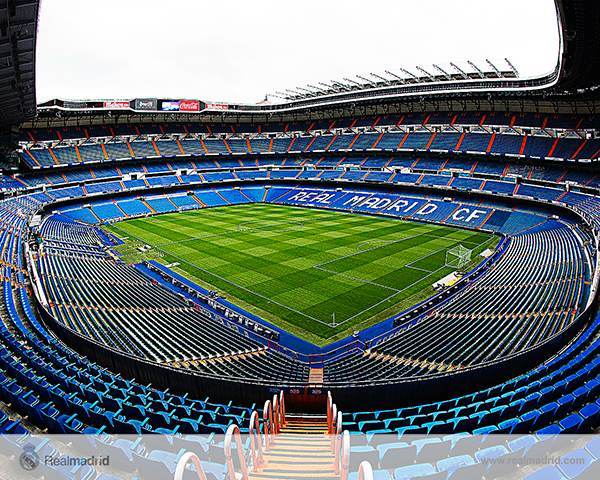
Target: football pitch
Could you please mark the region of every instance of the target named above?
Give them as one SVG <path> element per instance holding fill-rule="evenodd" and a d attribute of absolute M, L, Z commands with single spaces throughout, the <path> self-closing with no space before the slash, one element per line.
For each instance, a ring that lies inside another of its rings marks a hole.
<path fill-rule="evenodd" d="M 172 269 L 203 286 L 216 290 L 228 300 L 317 345 L 324 345 L 366 326 L 373 324 L 425 299 L 433 293 L 432 284 L 454 270 L 445 266 L 447 250 L 460 244 L 473 250 L 473 263 L 479 262 L 478 254 L 497 245 L 498 237 L 486 233 L 382 217 L 268 204 L 246 204 L 189 211 L 124 221 L 107 228 L 126 242 L 117 249 L 127 262 L 155 259 L 164 264 L 176 264 Z M 136 249 L 142 244 L 151 245 L 151 250 L 142 254 Z"/>

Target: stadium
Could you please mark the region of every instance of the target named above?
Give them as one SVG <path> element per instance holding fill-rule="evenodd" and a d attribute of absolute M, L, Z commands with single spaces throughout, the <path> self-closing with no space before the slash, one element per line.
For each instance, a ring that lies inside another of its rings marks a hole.
<path fill-rule="evenodd" d="M 38 434 L 92 435 L 88 448 L 109 448 L 125 473 L 105 472 L 88 465 L 70 469 L 46 465 L 36 470 L 45 478 L 72 479 L 153 478 L 317 478 L 438 479 L 485 478 L 576 479 L 599 478 L 600 443 L 594 435 L 600 425 L 600 323 L 598 286 L 600 275 L 600 30 L 600 5 L 590 0 L 555 0 L 561 48 L 555 69 L 544 77 L 522 78 L 509 61 L 505 67 L 443 69 L 406 76 L 376 76 L 365 82 L 339 82 L 279 94 L 279 101 L 257 105 L 207 102 L 201 99 L 148 98 L 80 100 L 58 99 L 35 104 L 35 56 L 39 1 L 11 0 L 0 6 L 2 63 L 0 81 L 0 209 L 2 285 L 0 349 L 0 430 L 10 459 L 30 445 L 41 458 L 68 447 L 55 440 L 35 440 Z M 575 451 L 585 461 L 526 470 L 502 468 L 484 459 L 524 457 L 525 452 L 550 453 L 555 434 L 591 434 Z M 328 450 L 322 459 L 307 457 L 301 467 L 280 457 L 287 447 Z M 242 443 L 239 434 L 258 436 L 258 457 L 253 442 Z M 412 435 L 437 437 L 426 449 Z M 116 440 L 118 434 L 140 435 L 143 441 Z M 146 440 L 148 434 L 163 434 L 169 440 Z"/>

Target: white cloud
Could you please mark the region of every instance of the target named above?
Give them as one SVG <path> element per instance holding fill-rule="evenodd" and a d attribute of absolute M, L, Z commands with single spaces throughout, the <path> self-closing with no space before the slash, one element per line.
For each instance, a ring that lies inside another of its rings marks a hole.
<path fill-rule="evenodd" d="M 410 69 L 419 64 L 431 69 L 432 62 L 447 66 L 450 61 L 463 63 L 470 58 L 483 65 L 485 57 L 499 63 L 508 56 L 525 76 L 545 74 L 555 66 L 558 52 L 558 33 L 553 0 L 373 0 L 369 2 L 362 0 L 223 0 L 216 2 L 201 0 L 109 0 L 96 1 L 66 0 L 43 0 L 41 10 L 38 40 L 37 71 L 38 101 L 54 98 L 129 98 L 148 96 L 243 102 L 258 102 L 268 93 L 309 83 L 402 67 Z"/>

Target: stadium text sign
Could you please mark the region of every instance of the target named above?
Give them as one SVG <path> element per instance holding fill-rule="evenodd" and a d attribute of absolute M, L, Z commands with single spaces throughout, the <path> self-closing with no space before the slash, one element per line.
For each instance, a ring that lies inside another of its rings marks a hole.
<path fill-rule="evenodd" d="M 152 111 L 156 111 L 158 108 L 158 101 L 155 99 L 136 99 L 134 104 L 136 110 Z"/>
<path fill-rule="evenodd" d="M 292 196 L 289 201 L 294 201 L 312 203 L 325 204 L 330 204 L 332 199 L 335 197 L 335 193 L 316 192 L 304 191 L 300 191 Z"/>
<path fill-rule="evenodd" d="M 283 201 L 293 204 L 313 206 L 321 206 L 346 210 L 385 214 L 439 222 L 444 221 L 449 223 L 466 225 L 473 227 L 480 226 L 494 210 L 489 208 L 444 201 L 428 200 L 421 198 L 390 194 L 378 194 L 347 192 L 343 191 L 311 190 L 292 191 L 287 197 L 282 197 Z"/>
<path fill-rule="evenodd" d="M 207 109 L 216 110 L 227 110 L 229 109 L 229 105 L 224 103 L 207 103 L 206 106 Z"/>
<path fill-rule="evenodd" d="M 129 101 L 121 100 L 111 100 L 109 101 L 104 101 L 104 108 L 113 109 L 129 109 L 130 107 L 130 103 Z"/>
<path fill-rule="evenodd" d="M 464 207 L 459 209 L 452 214 L 452 218 L 455 220 L 470 223 L 476 220 L 480 219 L 485 216 L 489 212 L 486 210 L 476 209 L 472 209 Z"/>

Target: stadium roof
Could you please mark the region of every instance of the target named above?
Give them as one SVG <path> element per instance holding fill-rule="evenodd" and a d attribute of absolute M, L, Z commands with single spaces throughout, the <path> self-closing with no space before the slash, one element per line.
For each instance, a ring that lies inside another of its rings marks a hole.
<path fill-rule="evenodd" d="M 39 0 L 6 0 L 0 3 L 0 127 L 18 124 L 34 117 L 36 107 L 35 84 L 35 51 Z"/>
<path fill-rule="evenodd" d="M 564 47 L 563 60 L 563 68 L 558 88 L 563 90 L 582 89 L 600 86 L 600 3 L 596 0 L 556 0 L 562 26 Z"/>
<path fill-rule="evenodd" d="M 555 70 L 540 78 L 519 78 L 514 69 L 508 68 L 495 76 L 493 71 L 480 76 L 472 75 L 467 79 L 456 73 L 450 75 L 420 76 L 422 82 L 414 80 L 379 84 L 373 82 L 365 88 L 341 88 L 319 94 L 289 99 L 280 104 L 238 105 L 202 102 L 198 100 L 145 99 L 99 101 L 95 100 L 71 101 L 53 100 L 39 105 L 51 115 L 58 110 L 65 111 L 65 115 L 92 115 L 109 112 L 117 115 L 155 112 L 177 116 L 181 112 L 192 114 L 204 112 L 222 115 L 228 111 L 249 114 L 321 109 L 325 107 L 386 102 L 391 100 L 402 101 L 426 96 L 440 100 L 451 98 L 468 97 L 513 98 L 517 96 L 530 96 L 536 98 L 546 98 L 555 96 L 563 100 L 574 99 L 573 93 L 584 94 L 579 98 L 596 98 L 600 92 L 594 88 L 600 85 L 600 31 L 597 27 L 600 22 L 600 4 L 595 0 L 555 0 L 560 24 L 561 50 Z M 3 37 L 2 46 L 15 44 L 17 38 L 21 39 L 22 55 L 16 55 L 17 61 L 12 66 L 14 73 L 12 80 L 2 85 L 2 100 L 9 108 L 2 108 L 5 113 L 0 121 L 21 121 L 30 117 L 35 93 L 33 87 L 34 70 L 33 51 L 35 44 L 35 20 L 38 5 L 37 1 L 8 0 L 9 9 L 3 9 L 3 18 L 10 18 L 10 26 L 23 25 L 11 37 L 11 42 Z M 136 108 L 143 104 L 153 104 L 154 108 Z M 12 98 L 8 92 L 11 86 L 14 90 Z M 533 44 L 522 48 L 536 48 Z M 182 103 L 186 109 L 178 107 Z M 10 16 L 11 7 L 14 15 Z"/>

